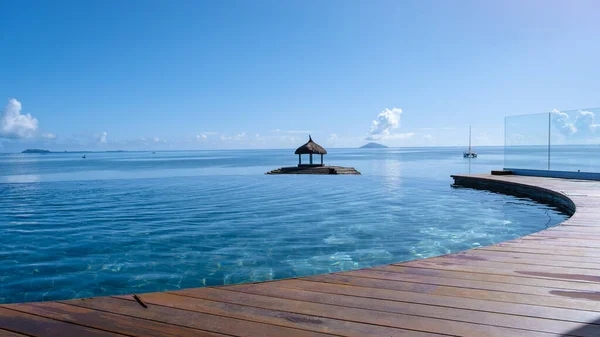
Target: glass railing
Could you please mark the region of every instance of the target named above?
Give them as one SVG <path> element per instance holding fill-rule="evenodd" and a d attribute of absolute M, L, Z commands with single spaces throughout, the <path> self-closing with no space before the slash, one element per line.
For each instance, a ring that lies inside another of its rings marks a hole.
<path fill-rule="evenodd" d="M 584 172 L 600 172 L 600 108 L 565 111 L 554 110 L 548 113 L 511 116 L 505 118 L 505 151 L 504 168 L 540 170 Z"/>

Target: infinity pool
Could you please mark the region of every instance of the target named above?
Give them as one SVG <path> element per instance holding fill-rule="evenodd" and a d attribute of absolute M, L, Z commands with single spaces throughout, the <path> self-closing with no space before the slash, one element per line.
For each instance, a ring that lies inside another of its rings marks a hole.
<path fill-rule="evenodd" d="M 562 222 L 567 217 L 553 208 L 523 199 L 482 191 L 451 188 L 449 174 L 485 171 L 495 168 L 500 155 L 495 150 L 481 151 L 478 161 L 466 162 L 457 151 L 446 149 L 407 151 L 333 150 L 329 158 L 337 164 L 356 167 L 363 176 L 266 176 L 262 173 L 296 159 L 284 151 L 246 151 L 89 154 L 85 162 L 70 154 L 42 156 L 8 155 L 0 158 L 0 216 L 0 303 L 66 299 L 92 296 L 147 292 L 285 278 L 361 268 L 434 256 L 491 244 L 539 231 Z"/>

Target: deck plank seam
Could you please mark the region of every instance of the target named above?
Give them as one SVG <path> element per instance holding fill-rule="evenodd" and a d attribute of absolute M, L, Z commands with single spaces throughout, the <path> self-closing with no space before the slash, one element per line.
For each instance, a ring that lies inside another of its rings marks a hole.
<path fill-rule="evenodd" d="M 5 331 L 13 334 L 17 336 L 35 337 L 36 337 L 35 335 L 27 334 L 22 332 L 14 331 L 13 330 L 2 327 L 0 327 L 0 333 L 3 331 Z M 0 335 L 1 337 L 1 333 Z"/>

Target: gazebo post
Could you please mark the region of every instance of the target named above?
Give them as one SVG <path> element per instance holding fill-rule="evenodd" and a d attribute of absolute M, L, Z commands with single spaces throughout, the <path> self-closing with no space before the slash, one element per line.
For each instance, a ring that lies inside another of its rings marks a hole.
<path fill-rule="evenodd" d="M 321 159 L 321 165 L 323 165 L 323 154 L 320 155 Z"/>
<path fill-rule="evenodd" d="M 313 162 L 313 158 L 312 154 L 313 153 L 309 154 L 310 159 L 310 163 L 312 166 Z"/>
<path fill-rule="evenodd" d="M 299 167 L 301 164 L 301 154 L 297 155 L 299 156 Z"/>

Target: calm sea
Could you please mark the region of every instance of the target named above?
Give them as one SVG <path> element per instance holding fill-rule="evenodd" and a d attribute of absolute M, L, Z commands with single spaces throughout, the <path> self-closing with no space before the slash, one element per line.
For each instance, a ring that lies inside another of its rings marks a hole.
<path fill-rule="evenodd" d="M 538 231 L 563 221 L 565 217 L 554 209 L 528 200 L 483 191 L 451 188 L 450 174 L 487 172 L 503 167 L 503 148 L 478 148 L 479 159 L 462 159 L 461 148 L 330 149 L 325 163 L 354 167 L 364 174 L 360 176 L 314 176 L 292 175 L 268 176 L 265 172 L 278 167 L 295 165 L 297 160 L 292 150 L 88 153 L 85 160 L 81 154 L 0 154 L 0 303 L 65 299 L 93 296 L 157 291 L 283 278 L 354 269 L 439 255 L 486 245 Z"/>

